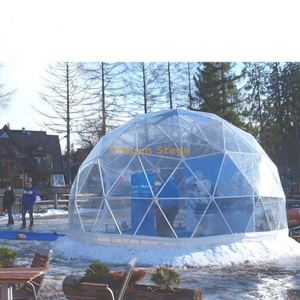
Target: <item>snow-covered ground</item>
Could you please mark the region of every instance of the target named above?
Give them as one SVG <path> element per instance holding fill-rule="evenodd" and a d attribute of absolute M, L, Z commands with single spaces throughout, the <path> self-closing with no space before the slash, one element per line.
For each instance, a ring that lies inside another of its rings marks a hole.
<path fill-rule="evenodd" d="M 29 265 L 35 252 L 36 247 L 50 247 L 54 251 L 50 262 L 51 270 L 46 274 L 42 292 L 40 299 L 65 299 L 62 289 L 62 282 L 67 275 L 74 274 L 83 274 L 93 260 L 98 260 L 109 265 L 112 270 L 121 270 L 130 259 L 134 256 L 138 258 L 137 268 L 147 269 L 147 274 L 141 283 L 150 284 L 150 275 L 156 265 L 165 265 L 174 266 L 177 272 L 181 275 L 182 283 L 179 287 L 200 288 L 204 295 L 204 299 L 300 299 L 300 244 L 287 237 L 246 240 L 242 239 L 228 244 L 217 244 L 213 246 L 191 247 L 169 247 L 164 249 L 140 247 L 113 247 L 94 245 L 88 245 L 67 236 L 52 242 L 46 241 L 21 241 L 4 239 L 0 240 L 1 244 L 17 250 L 18 254 L 17 265 Z M 59 234 L 66 234 L 68 230 L 68 216 L 65 210 L 50 210 L 46 213 L 35 215 L 34 232 L 55 232 Z M 15 226 L 6 227 L 7 217 L 0 217 L 0 230 L 14 230 L 18 231 L 21 224 L 20 215 L 15 217 Z"/>

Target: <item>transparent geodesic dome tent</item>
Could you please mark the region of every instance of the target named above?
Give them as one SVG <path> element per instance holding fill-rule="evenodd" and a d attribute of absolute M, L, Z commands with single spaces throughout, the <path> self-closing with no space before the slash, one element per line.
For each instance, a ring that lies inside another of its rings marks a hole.
<path fill-rule="evenodd" d="M 131 243 L 172 241 L 176 243 L 188 241 L 200 242 L 203 237 L 219 237 L 226 235 L 277 231 L 287 228 L 285 199 L 277 169 L 264 151 L 252 136 L 213 114 L 176 109 L 137 116 L 119 128 L 101 138 L 79 169 L 76 179 L 72 186 L 69 207 L 69 235 L 82 238 L 87 238 L 100 242 Z"/>

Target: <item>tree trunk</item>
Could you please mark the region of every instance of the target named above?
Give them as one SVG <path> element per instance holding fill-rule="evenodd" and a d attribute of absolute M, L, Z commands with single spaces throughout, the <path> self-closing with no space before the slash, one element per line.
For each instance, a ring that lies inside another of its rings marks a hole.
<path fill-rule="evenodd" d="M 284 114 L 281 103 L 280 87 L 279 76 L 278 64 L 277 62 L 275 66 L 276 70 L 276 90 L 278 106 L 279 115 L 278 118 L 280 126 L 281 139 L 282 153 L 282 158 L 283 166 L 281 171 L 284 176 L 285 179 L 286 177 L 288 172 L 287 161 L 287 157 L 286 152 L 287 154 L 286 148 L 286 144 L 284 130 L 283 120 Z"/>
<path fill-rule="evenodd" d="M 102 135 L 103 137 L 106 133 L 106 114 L 105 97 L 105 85 L 104 62 L 101 63 L 102 77 L 102 109 L 102 114 L 103 122 Z"/>
<path fill-rule="evenodd" d="M 124 297 L 124 300 L 170 300 L 168 299 L 177 300 L 190 300 L 203 300 L 203 295 L 199 289 L 176 289 L 175 292 L 162 290 L 156 286 L 150 285 L 140 285 L 138 284 L 134 286 L 136 290 L 127 292 Z M 94 297 L 98 300 L 111 300 L 112 297 L 109 291 L 103 289 L 96 286 L 89 286 L 91 287 L 82 286 L 80 281 L 83 277 L 76 275 L 70 275 L 65 278 L 62 287 L 65 295 L 82 296 L 90 297 Z M 112 289 L 116 299 L 117 297 L 117 289 Z"/>
<path fill-rule="evenodd" d="M 187 63 L 188 69 L 188 78 L 189 94 L 189 108 L 191 111 L 192 107 L 192 101 L 191 86 L 191 78 L 190 67 L 190 63 Z"/>
<path fill-rule="evenodd" d="M 146 83 L 146 77 L 144 63 L 142 63 L 143 80 L 143 84 L 144 98 L 144 111 L 146 115 L 147 112 L 147 98 Z"/>
<path fill-rule="evenodd" d="M 168 61 L 167 65 L 168 69 L 168 77 L 169 93 L 169 97 L 170 109 L 174 108 L 173 107 L 172 102 L 172 96 L 171 81 L 170 67 L 170 63 Z"/>

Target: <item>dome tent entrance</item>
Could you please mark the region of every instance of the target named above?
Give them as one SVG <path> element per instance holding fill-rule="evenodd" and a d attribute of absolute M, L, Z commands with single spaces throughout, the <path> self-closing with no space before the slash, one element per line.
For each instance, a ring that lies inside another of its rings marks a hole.
<path fill-rule="evenodd" d="M 195 242 L 200 243 L 207 237 L 253 233 L 273 232 L 287 228 L 285 200 L 277 169 L 264 151 L 252 136 L 213 114 L 176 109 L 137 116 L 122 126 L 101 138 L 79 169 L 76 179 L 71 190 L 69 210 L 69 235 L 79 238 L 79 236 L 101 242 L 128 243 L 146 242 L 155 244 L 165 241 L 177 243 Z"/>

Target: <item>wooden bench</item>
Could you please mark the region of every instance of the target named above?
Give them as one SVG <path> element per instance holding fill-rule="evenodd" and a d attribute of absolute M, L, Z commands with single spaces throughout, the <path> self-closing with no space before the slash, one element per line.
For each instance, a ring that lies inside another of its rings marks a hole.
<path fill-rule="evenodd" d="M 137 258 L 133 258 L 129 263 L 126 269 L 125 270 L 125 276 L 123 281 L 122 286 L 118 294 L 117 300 L 122 300 L 124 297 L 127 288 L 134 269 L 134 268 L 136 264 Z M 95 288 L 99 291 L 100 290 L 108 290 L 111 295 L 111 299 L 115 300 L 115 297 L 113 291 L 109 288 L 108 284 L 91 283 L 85 282 L 81 282 L 81 287 L 86 291 L 90 289 L 91 291 L 94 287 Z M 80 296 L 66 295 L 66 298 L 70 300 L 95 300 L 100 298 L 98 297 L 94 297 L 94 295 L 90 296 L 90 292 L 87 296 Z"/>
<path fill-rule="evenodd" d="M 29 280 L 21 287 L 17 289 L 13 290 L 12 297 L 14 299 L 23 300 L 34 299 L 38 299 L 38 296 L 40 292 L 44 277 L 45 273 L 45 272 L 41 272 L 41 275 L 38 276 L 31 280 Z M 52 254 L 52 250 L 48 249 L 40 248 L 38 248 L 34 256 L 31 266 L 28 270 L 33 270 L 36 268 L 44 268 L 45 270 L 51 269 L 47 267 Z M 19 268 L 15 270 L 18 272 L 18 270 L 27 270 L 25 269 Z M 9 271 L 9 268 L 5 269 Z M 1 290 L 0 293 L 2 292 Z"/>

